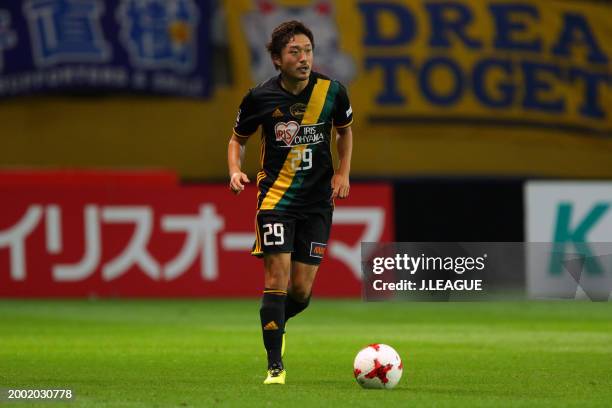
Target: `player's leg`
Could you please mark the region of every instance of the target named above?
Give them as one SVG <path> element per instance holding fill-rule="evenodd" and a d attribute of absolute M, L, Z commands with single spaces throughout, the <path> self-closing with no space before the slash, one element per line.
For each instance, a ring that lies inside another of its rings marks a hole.
<path fill-rule="evenodd" d="M 266 349 L 268 362 L 268 376 L 264 383 L 269 384 L 284 383 L 285 374 L 282 359 L 282 337 L 284 332 L 285 320 L 285 311 L 286 289 L 289 281 L 290 259 L 290 253 L 264 254 L 265 287 L 260 310 L 260 315 L 263 339 L 264 345 Z"/>
<path fill-rule="evenodd" d="M 319 266 L 315 264 L 308 264 L 293 260 L 291 268 L 291 277 L 286 300 L 285 313 L 285 322 L 307 308 L 310 302 L 312 288 Z"/>
<path fill-rule="evenodd" d="M 294 252 L 292 258 L 291 279 L 285 309 L 285 322 L 307 308 L 310 302 L 313 284 L 320 264 L 325 252 L 331 228 L 332 214 L 332 209 L 323 209 L 322 211 L 305 214 L 303 218 L 295 222 Z"/>
<path fill-rule="evenodd" d="M 312 289 L 312 285 L 318 269 L 318 265 L 305 264 L 301 262 L 292 261 L 290 286 L 286 297 L 285 308 L 285 325 L 288 320 L 301 312 L 309 306 Z M 283 332 L 281 354 L 284 355 L 286 343 L 286 334 Z"/>
<path fill-rule="evenodd" d="M 287 292 L 286 291 L 289 279 L 290 262 L 290 253 L 264 254 L 265 285 L 260 312 L 261 323 L 264 345 L 266 349 L 268 357 L 268 367 L 275 365 L 282 367 L 281 348 L 285 322 L 285 304 Z"/>
<path fill-rule="evenodd" d="M 268 361 L 268 378 L 263 382 L 267 384 L 283 384 L 285 375 L 282 359 L 281 352 L 285 321 L 285 309 L 286 291 L 290 275 L 291 261 L 291 253 L 293 249 L 294 221 L 285 214 L 264 211 L 257 214 L 257 235 L 253 254 L 263 256 L 264 262 L 264 291 L 260 311 L 261 326 L 264 345 L 266 349 Z"/>

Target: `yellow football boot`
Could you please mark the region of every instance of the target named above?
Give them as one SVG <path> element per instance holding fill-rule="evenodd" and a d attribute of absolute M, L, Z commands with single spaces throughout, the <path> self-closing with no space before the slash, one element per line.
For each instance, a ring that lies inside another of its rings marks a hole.
<path fill-rule="evenodd" d="M 263 384 L 267 385 L 274 384 L 280 384 L 284 385 L 285 383 L 286 376 L 286 372 L 284 369 L 274 368 L 276 369 L 272 369 L 268 370 L 267 374 L 267 378 L 264 380 Z"/>

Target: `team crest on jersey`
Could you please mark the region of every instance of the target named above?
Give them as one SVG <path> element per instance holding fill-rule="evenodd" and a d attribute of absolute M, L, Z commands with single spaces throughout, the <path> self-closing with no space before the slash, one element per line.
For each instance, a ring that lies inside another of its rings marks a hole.
<path fill-rule="evenodd" d="M 276 141 L 283 141 L 289 146 L 291 145 L 301 126 L 295 121 L 288 122 L 277 122 L 274 128 L 275 131 Z"/>
<path fill-rule="evenodd" d="M 296 103 L 290 107 L 290 112 L 292 116 L 298 119 L 302 119 L 304 114 L 306 110 L 306 105 L 302 103 Z"/>

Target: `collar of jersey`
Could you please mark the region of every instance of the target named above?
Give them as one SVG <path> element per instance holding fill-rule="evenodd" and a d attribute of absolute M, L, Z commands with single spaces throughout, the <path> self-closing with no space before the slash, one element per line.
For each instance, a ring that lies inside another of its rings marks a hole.
<path fill-rule="evenodd" d="M 277 83 L 279 88 L 285 93 L 295 98 L 299 98 L 306 94 L 312 86 L 316 80 L 317 79 L 313 72 L 311 70 L 311 74 L 310 74 L 308 83 L 304 89 L 298 94 L 297 95 L 290 92 L 283 87 L 281 83 L 281 75 L 280 73 L 277 77 Z"/>

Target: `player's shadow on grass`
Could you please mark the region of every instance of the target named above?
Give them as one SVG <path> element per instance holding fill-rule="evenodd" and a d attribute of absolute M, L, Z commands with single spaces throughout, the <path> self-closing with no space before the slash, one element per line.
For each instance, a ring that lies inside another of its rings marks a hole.
<path fill-rule="evenodd" d="M 312 389 L 313 387 L 317 388 L 317 387 L 336 390 L 344 390 L 369 392 L 386 391 L 383 389 L 365 389 L 359 386 L 359 385 L 356 381 L 338 380 L 333 380 L 327 379 L 323 381 L 300 379 L 298 383 L 294 383 L 291 385 L 298 385 L 305 388 Z M 406 392 L 414 390 L 407 385 L 400 383 L 397 387 L 393 389 L 393 392 Z"/>
<path fill-rule="evenodd" d="M 501 397 L 516 396 L 516 392 L 512 390 L 494 390 L 478 388 L 480 389 L 470 389 L 455 387 L 446 387 L 416 386 L 410 385 L 402 390 L 423 394 L 431 393 L 430 394 L 450 395 L 459 396 L 482 396 Z"/>

